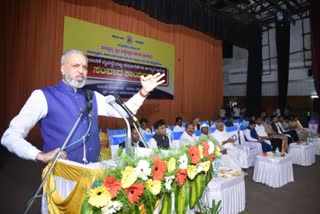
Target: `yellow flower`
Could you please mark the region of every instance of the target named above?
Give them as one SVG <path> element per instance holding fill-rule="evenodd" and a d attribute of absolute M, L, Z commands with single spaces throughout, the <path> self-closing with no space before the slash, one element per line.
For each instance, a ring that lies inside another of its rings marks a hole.
<path fill-rule="evenodd" d="M 198 146 L 199 154 L 199 155 L 202 160 L 204 156 L 203 155 L 203 149 L 202 145 L 200 145 Z"/>
<path fill-rule="evenodd" d="M 121 186 L 125 189 L 129 187 L 137 180 L 137 176 L 136 169 L 133 167 L 127 166 L 129 167 L 126 167 L 124 171 L 122 173 Z"/>
<path fill-rule="evenodd" d="M 196 165 L 189 165 L 187 170 L 187 174 L 190 179 L 193 180 L 194 178 L 197 174 L 197 169 Z"/>
<path fill-rule="evenodd" d="M 215 157 L 218 158 L 220 157 L 221 153 L 220 154 L 220 149 L 217 145 L 215 148 Z"/>
<path fill-rule="evenodd" d="M 149 179 L 146 183 L 146 188 L 154 195 L 158 195 L 160 193 L 161 187 L 161 181 L 157 180 L 153 180 Z"/>
<path fill-rule="evenodd" d="M 210 168 L 211 164 L 210 161 L 205 161 L 207 162 L 203 162 L 203 171 L 207 173 Z"/>
<path fill-rule="evenodd" d="M 103 207 L 107 205 L 111 199 L 111 196 L 106 187 L 102 186 L 92 189 L 89 190 L 89 198 L 88 202 L 93 206 L 98 208 Z"/>
<path fill-rule="evenodd" d="M 172 157 L 171 157 L 168 162 L 167 165 L 168 171 L 169 173 L 173 172 L 176 168 L 176 159 Z"/>

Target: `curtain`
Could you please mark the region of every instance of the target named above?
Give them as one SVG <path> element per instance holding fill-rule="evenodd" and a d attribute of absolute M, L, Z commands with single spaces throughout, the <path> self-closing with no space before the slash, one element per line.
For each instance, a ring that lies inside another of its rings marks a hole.
<path fill-rule="evenodd" d="M 276 46 L 277 52 L 278 74 L 278 107 L 279 107 L 282 115 L 286 106 L 287 98 L 289 70 L 289 64 L 290 42 L 290 23 L 288 20 L 284 19 L 284 20 L 277 22 L 276 23 Z"/>
<path fill-rule="evenodd" d="M 314 85 L 317 93 L 320 98 L 320 30 L 319 26 L 320 14 L 320 1 L 318 0 L 311 0 L 310 13 L 310 21 L 311 39 L 312 59 L 312 72 L 314 80 Z"/>

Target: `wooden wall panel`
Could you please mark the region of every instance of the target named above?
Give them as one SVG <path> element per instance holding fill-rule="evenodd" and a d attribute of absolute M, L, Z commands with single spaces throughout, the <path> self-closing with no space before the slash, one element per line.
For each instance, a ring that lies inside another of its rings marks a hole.
<path fill-rule="evenodd" d="M 140 11 L 114 3 L 110 0 L 93 0 L 89 1 L 79 0 L 8 0 L 0 2 L 1 24 L 4 31 L 1 35 L 1 57 L 0 61 L 1 71 L 1 94 L 3 98 L 0 111 L 2 121 L 0 133 L 1 135 L 12 118 L 17 114 L 33 90 L 42 87 L 57 83 L 61 79 L 60 70 L 60 59 L 63 48 L 63 24 L 64 16 L 69 16 L 91 22 L 167 42 L 175 45 L 175 100 L 147 100 L 137 114 L 138 118 L 147 117 L 151 124 L 160 118 L 165 119 L 168 123 L 173 124 L 177 115 L 181 116 L 186 120 L 190 120 L 195 116 L 199 116 L 201 120 L 215 118 L 222 103 L 223 97 L 222 55 L 221 42 L 214 39 L 204 34 L 179 25 L 171 25 L 159 22 Z M 103 129 L 107 128 L 117 128 L 125 126 L 123 121 L 118 119 L 101 118 L 100 125 Z M 40 136 L 38 128 L 29 135 L 32 141 L 40 142 Z"/>

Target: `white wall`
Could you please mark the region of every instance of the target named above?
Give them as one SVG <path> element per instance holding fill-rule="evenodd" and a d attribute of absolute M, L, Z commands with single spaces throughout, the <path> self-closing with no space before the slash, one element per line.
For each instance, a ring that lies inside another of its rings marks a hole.
<path fill-rule="evenodd" d="M 248 51 L 243 49 L 233 46 L 233 59 L 224 59 L 224 96 L 246 96 L 247 65 Z M 305 67 L 303 59 L 303 52 L 290 55 L 289 77 L 288 96 L 308 96 L 316 94 L 313 82 L 313 78 L 308 76 L 308 68 Z M 262 96 L 278 96 L 277 75 L 277 59 L 272 59 L 270 68 L 269 61 L 263 61 L 263 68 L 264 70 L 262 78 Z M 295 25 L 291 24 L 290 43 L 290 53 L 303 50 L 303 45 L 302 27 L 303 25 L 306 33 L 310 32 L 309 19 L 304 19 L 302 24 L 302 20 L 297 21 Z M 269 30 L 270 46 L 270 57 L 269 56 L 269 49 L 267 46 L 263 47 L 263 59 L 266 59 L 272 57 L 276 57 L 275 32 L 275 29 Z M 305 35 L 305 47 L 309 49 L 310 47 L 310 35 Z M 267 32 L 263 32 L 263 44 L 267 44 Z M 311 59 L 311 51 L 305 52 L 307 59 Z M 307 62 L 307 66 L 311 66 L 311 62 Z"/>

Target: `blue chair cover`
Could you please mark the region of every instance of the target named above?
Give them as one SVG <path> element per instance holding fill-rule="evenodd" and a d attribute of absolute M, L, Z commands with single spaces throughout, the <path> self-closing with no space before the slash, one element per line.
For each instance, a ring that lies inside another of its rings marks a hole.
<path fill-rule="evenodd" d="M 145 133 L 144 136 L 144 137 L 146 143 L 155 135 L 152 133 Z"/>
<path fill-rule="evenodd" d="M 126 134 L 126 129 L 125 128 L 123 129 L 114 129 L 116 130 L 107 129 L 107 132 L 109 136 L 113 135 L 117 135 Z"/>
<path fill-rule="evenodd" d="M 124 134 L 120 136 L 110 136 L 110 144 L 111 146 L 118 145 L 126 140 L 127 136 L 128 135 Z"/>
<path fill-rule="evenodd" d="M 183 133 L 183 131 L 181 132 L 172 132 L 172 140 L 180 140 L 181 137 Z"/>
<path fill-rule="evenodd" d="M 240 131 L 241 129 L 242 131 L 246 129 L 248 126 L 241 125 L 240 127 Z"/>
<path fill-rule="evenodd" d="M 236 130 L 238 130 L 236 126 L 233 126 L 229 127 L 224 127 L 226 128 L 226 132 L 238 131 Z"/>
<path fill-rule="evenodd" d="M 211 127 L 210 129 L 210 133 L 213 133 L 216 129 L 217 128 Z"/>
<path fill-rule="evenodd" d="M 196 135 L 194 136 L 198 136 L 197 137 L 201 135 L 201 130 L 195 130 L 194 134 Z"/>

